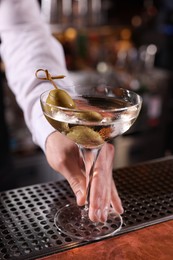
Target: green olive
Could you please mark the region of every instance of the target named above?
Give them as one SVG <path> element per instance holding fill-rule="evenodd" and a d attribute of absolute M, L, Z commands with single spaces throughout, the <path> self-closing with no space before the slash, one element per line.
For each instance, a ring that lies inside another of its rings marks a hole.
<path fill-rule="evenodd" d="M 59 89 L 57 94 L 58 96 L 58 98 L 59 106 L 67 108 L 71 108 L 71 109 L 75 108 L 75 104 L 73 100 L 67 92 L 63 90 Z"/>
<path fill-rule="evenodd" d="M 83 120 L 92 121 L 98 122 L 102 120 L 102 115 L 100 113 L 93 111 L 84 111 L 78 114 L 78 118 Z"/>
<path fill-rule="evenodd" d="M 46 103 L 56 106 L 60 105 L 59 104 L 58 99 L 58 94 L 59 90 L 57 89 L 52 90 L 50 91 L 48 96 L 46 100 Z"/>
<path fill-rule="evenodd" d="M 78 144 L 80 144 L 86 147 L 93 147 L 102 145 L 104 142 L 104 141 L 98 132 L 95 131 L 91 128 L 84 126 L 74 126 L 76 127 L 72 127 L 66 136 Z"/>
<path fill-rule="evenodd" d="M 59 89 L 53 89 L 55 90 L 51 90 L 47 98 L 46 103 L 56 106 L 59 106 L 67 108 L 73 108 L 75 107 L 75 103 L 74 102 L 70 96 L 66 91 Z"/>

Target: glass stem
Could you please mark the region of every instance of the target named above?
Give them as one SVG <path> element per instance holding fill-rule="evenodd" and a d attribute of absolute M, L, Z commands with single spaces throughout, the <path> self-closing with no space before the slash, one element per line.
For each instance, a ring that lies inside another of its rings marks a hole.
<path fill-rule="evenodd" d="M 90 148 L 79 147 L 82 157 L 85 166 L 86 182 L 86 196 L 85 205 L 84 209 L 82 213 L 84 218 L 88 216 L 88 212 L 90 203 L 90 195 L 91 187 L 93 176 L 95 164 L 98 157 L 99 153 L 101 149 L 101 147 L 95 148 L 90 149 Z"/>

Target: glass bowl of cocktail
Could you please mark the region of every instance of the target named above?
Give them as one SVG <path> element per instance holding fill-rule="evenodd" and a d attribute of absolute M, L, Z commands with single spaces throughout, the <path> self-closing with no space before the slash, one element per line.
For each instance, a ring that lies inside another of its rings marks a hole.
<path fill-rule="evenodd" d="M 139 114 L 142 104 L 142 100 L 140 96 L 134 92 L 121 88 L 114 88 L 110 96 L 102 93 L 82 95 L 75 94 L 70 97 L 64 90 L 50 90 L 43 93 L 40 98 L 43 112 L 49 123 L 58 131 L 74 142 L 78 147 L 85 165 L 86 158 L 92 158 L 91 168 L 85 173 L 87 186 L 86 189 L 87 192 L 85 206 L 81 207 L 74 203 L 66 205 L 58 210 L 55 216 L 55 224 L 59 231 L 71 237 L 86 240 L 95 240 L 113 235 L 121 229 L 122 225 L 122 217 L 114 211 L 114 209 L 110 206 L 108 217 L 104 223 L 100 222 L 92 222 L 89 218 L 88 213 L 90 202 L 90 193 L 92 182 L 93 172 L 95 164 L 101 149 L 105 142 L 109 142 L 114 138 L 126 132 L 134 123 Z M 46 78 L 52 82 L 50 74 L 46 71 Z"/>

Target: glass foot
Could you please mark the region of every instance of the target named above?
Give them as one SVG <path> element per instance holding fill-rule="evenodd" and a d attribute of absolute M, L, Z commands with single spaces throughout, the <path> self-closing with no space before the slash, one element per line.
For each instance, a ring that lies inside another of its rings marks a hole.
<path fill-rule="evenodd" d="M 55 216 L 54 222 L 59 231 L 73 238 L 84 240 L 96 240 L 114 235 L 117 232 L 121 229 L 123 221 L 121 216 L 110 209 L 110 210 L 107 221 L 103 223 L 97 222 L 98 223 L 93 222 L 87 217 L 83 217 L 82 210 L 83 212 L 83 207 L 79 207 L 75 204 L 70 204 L 65 206 L 58 211 Z"/>

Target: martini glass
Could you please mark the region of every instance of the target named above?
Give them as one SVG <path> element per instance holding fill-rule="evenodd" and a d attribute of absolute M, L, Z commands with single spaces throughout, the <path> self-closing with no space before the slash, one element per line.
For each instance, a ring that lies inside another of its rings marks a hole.
<path fill-rule="evenodd" d="M 110 208 L 107 221 L 103 223 L 99 222 L 96 223 L 91 221 L 88 216 L 90 201 L 90 190 L 92 183 L 93 173 L 95 164 L 103 144 L 124 133 L 132 126 L 139 114 L 141 108 L 142 100 L 139 95 L 126 89 L 116 88 L 111 91 L 111 96 L 102 93 L 80 95 L 76 94 L 72 97 L 76 105 L 74 109 L 57 106 L 46 103 L 49 92 L 48 90 L 42 94 L 40 99 L 43 112 L 49 123 L 58 131 L 63 134 L 68 138 L 74 141 L 78 147 L 84 162 L 84 163 L 89 160 L 92 161 L 90 169 L 86 168 L 86 197 L 85 206 L 81 207 L 75 203 L 66 205 L 58 210 L 55 216 L 54 222 L 59 231 L 74 238 L 85 240 L 95 240 L 107 237 L 113 235 L 121 229 L 123 221 L 121 216 L 114 211 L 112 207 Z"/>

